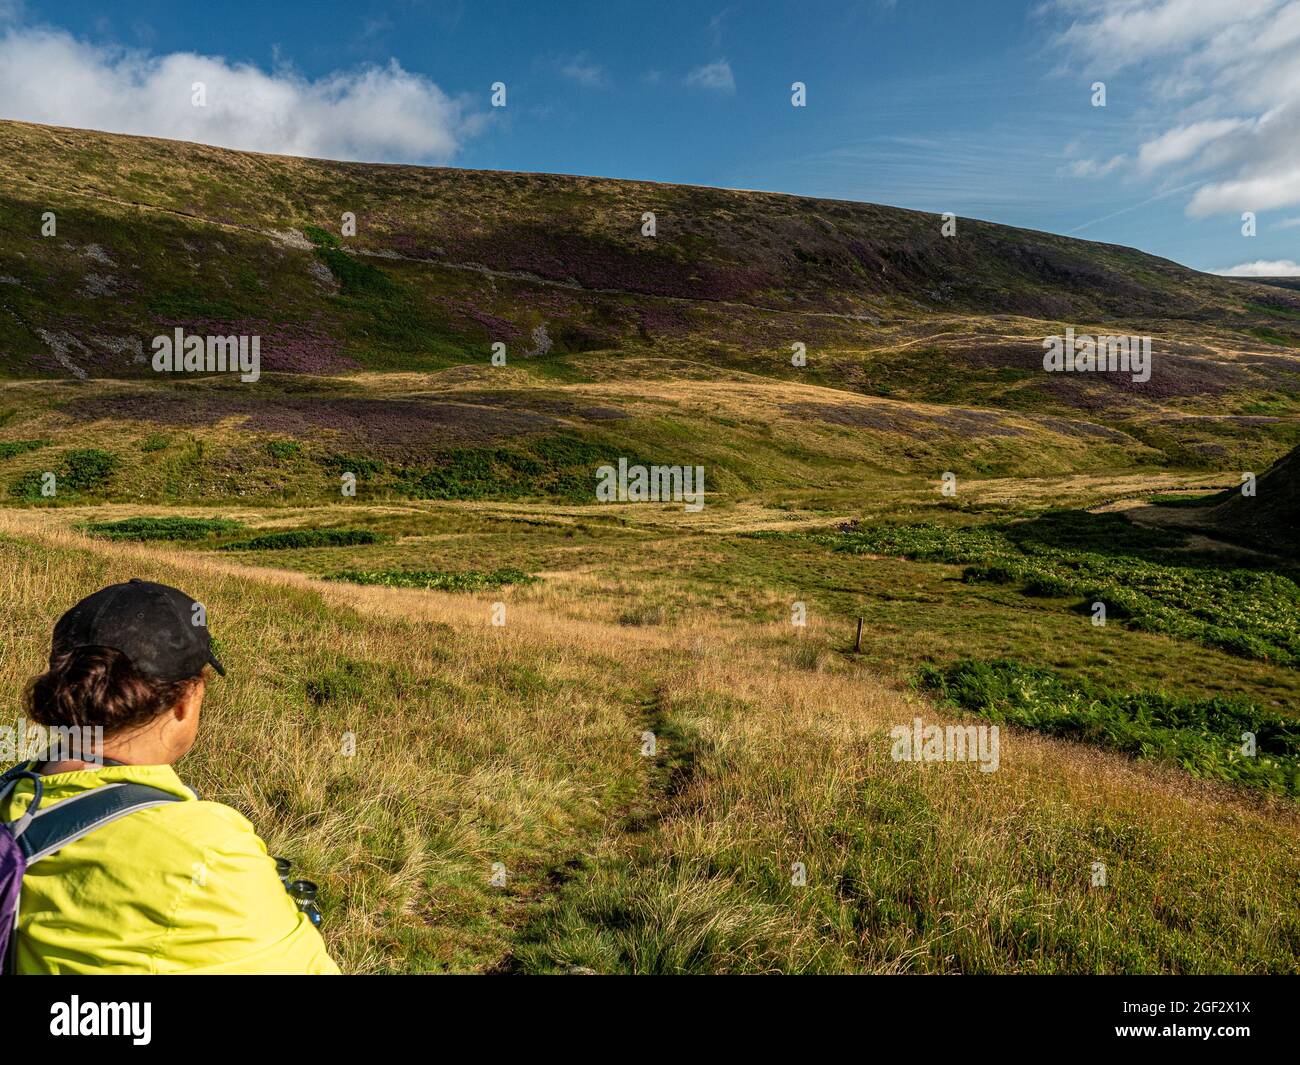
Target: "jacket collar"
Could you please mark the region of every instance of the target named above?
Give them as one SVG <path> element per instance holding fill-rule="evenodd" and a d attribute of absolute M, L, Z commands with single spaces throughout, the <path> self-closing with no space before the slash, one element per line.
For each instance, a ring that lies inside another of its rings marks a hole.
<path fill-rule="evenodd" d="M 109 783 L 134 783 L 148 785 L 178 796 L 184 799 L 197 799 L 199 794 L 183 783 L 171 765 L 104 765 L 88 769 L 52 774 L 40 774 L 46 795 L 62 797 Z M 39 761 L 28 763 L 28 767 L 39 765 Z"/>

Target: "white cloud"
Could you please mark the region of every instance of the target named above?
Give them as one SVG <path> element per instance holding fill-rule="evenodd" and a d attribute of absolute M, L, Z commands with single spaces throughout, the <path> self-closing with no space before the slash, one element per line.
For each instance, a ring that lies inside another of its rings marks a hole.
<path fill-rule="evenodd" d="M 1185 49 L 1234 24 L 1270 11 L 1278 5 L 1279 0 L 1063 0 L 1057 7 L 1079 16 L 1060 37 L 1062 43 L 1085 51 L 1117 68 L 1160 53 Z"/>
<path fill-rule="evenodd" d="M 1295 217 L 1286 219 L 1276 224 L 1275 228 L 1282 229 L 1286 229 L 1300 227 L 1300 217 Z"/>
<path fill-rule="evenodd" d="M 608 84 L 608 77 L 603 67 L 591 61 L 585 53 L 558 60 L 559 72 L 566 78 L 586 87 L 596 88 L 603 87 Z"/>
<path fill-rule="evenodd" d="M 1198 189 L 1188 206 L 1188 214 L 1203 216 L 1221 212 L 1260 211 L 1300 204 L 1300 85 L 1295 99 L 1264 116 L 1240 135 L 1230 135 L 1216 146 L 1220 170 L 1230 172 L 1221 180 L 1212 182 Z"/>
<path fill-rule="evenodd" d="M 395 61 L 309 80 L 286 68 L 267 73 L 254 65 L 183 52 L 160 55 L 85 43 L 58 29 L 13 28 L 0 35 L 0 116 L 25 121 L 202 142 L 229 148 L 325 158 L 413 162 L 445 162 L 488 120 L 462 100 L 450 97 L 428 78 L 406 71 Z M 206 85 L 206 106 L 193 106 L 193 83 Z"/>
<path fill-rule="evenodd" d="M 1258 260 L 1253 262 L 1243 263 L 1224 270 L 1217 271 L 1220 275 L 1242 277 L 1265 277 L 1300 276 L 1300 263 L 1285 260 Z"/>
<path fill-rule="evenodd" d="M 1251 124 L 1246 120 L 1222 119 L 1199 122 L 1171 129 L 1142 145 L 1138 155 L 1139 169 L 1147 173 L 1164 166 L 1185 161 L 1195 156 L 1203 148 L 1228 133 Z"/>
<path fill-rule="evenodd" d="M 735 79 L 729 63 L 725 58 L 693 69 L 684 79 L 686 85 L 709 90 L 729 93 L 735 91 Z"/>
<path fill-rule="evenodd" d="M 1126 158 L 1123 154 L 1118 154 L 1103 162 L 1088 158 L 1076 160 L 1069 165 L 1067 171 L 1070 175 L 1078 177 L 1101 177 L 1110 174 L 1122 165 Z"/>
<path fill-rule="evenodd" d="M 1069 24 L 1057 35 L 1056 42 L 1074 53 L 1071 66 L 1084 66 L 1091 78 L 1135 67 L 1146 90 L 1149 113 L 1160 115 L 1162 130 L 1135 147 L 1139 173 L 1149 175 L 1163 170 L 1171 182 L 1196 174 L 1197 187 L 1187 203 L 1187 213 L 1194 216 L 1268 210 L 1300 204 L 1300 0 L 1054 0 L 1050 9 L 1069 18 Z"/>

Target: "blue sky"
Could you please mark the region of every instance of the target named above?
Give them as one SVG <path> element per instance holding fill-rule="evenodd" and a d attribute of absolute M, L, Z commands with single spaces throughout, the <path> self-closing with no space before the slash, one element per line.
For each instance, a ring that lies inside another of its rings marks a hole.
<path fill-rule="evenodd" d="M 535 3 L 479 1 L 211 3 L 0 0 L 0 116 L 312 155 L 608 176 L 802 193 L 941 211 L 1135 246 L 1208 271 L 1267 262 L 1267 272 L 1288 272 L 1300 258 L 1300 0 L 980 0 L 686 3 L 679 0 Z M 790 106 L 794 81 L 807 85 L 807 107 Z M 489 105 L 493 82 L 506 84 L 506 107 Z M 190 90 L 196 80 L 206 86 L 206 106 L 194 108 Z M 1241 234 L 1245 210 L 1255 211 L 1257 236 Z M 1093 82 L 1105 81 L 1106 107 L 1093 107 Z"/>

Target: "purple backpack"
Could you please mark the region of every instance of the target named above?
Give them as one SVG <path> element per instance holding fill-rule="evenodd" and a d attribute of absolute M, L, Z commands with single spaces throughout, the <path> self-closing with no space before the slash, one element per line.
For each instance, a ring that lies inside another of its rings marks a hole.
<path fill-rule="evenodd" d="M 33 781 L 34 793 L 27 810 L 13 822 L 0 822 L 0 955 L 6 975 L 14 972 L 20 896 L 23 876 L 31 865 L 102 826 L 138 810 L 180 800 L 180 796 L 145 785 L 129 783 L 113 783 L 96 787 L 41 809 L 43 783 L 40 775 L 31 768 L 35 763 L 27 762 L 14 767 L 0 776 L 0 806 L 6 801 L 21 779 Z"/>

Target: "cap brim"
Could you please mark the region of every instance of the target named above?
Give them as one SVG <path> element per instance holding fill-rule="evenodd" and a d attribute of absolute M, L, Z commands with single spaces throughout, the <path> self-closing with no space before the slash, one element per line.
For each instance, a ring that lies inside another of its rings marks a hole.
<path fill-rule="evenodd" d="M 209 649 L 208 656 L 208 660 L 209 662 L 220 676 L 224 677 L 227 674 L 225 668 L 216 656 Z"/>

